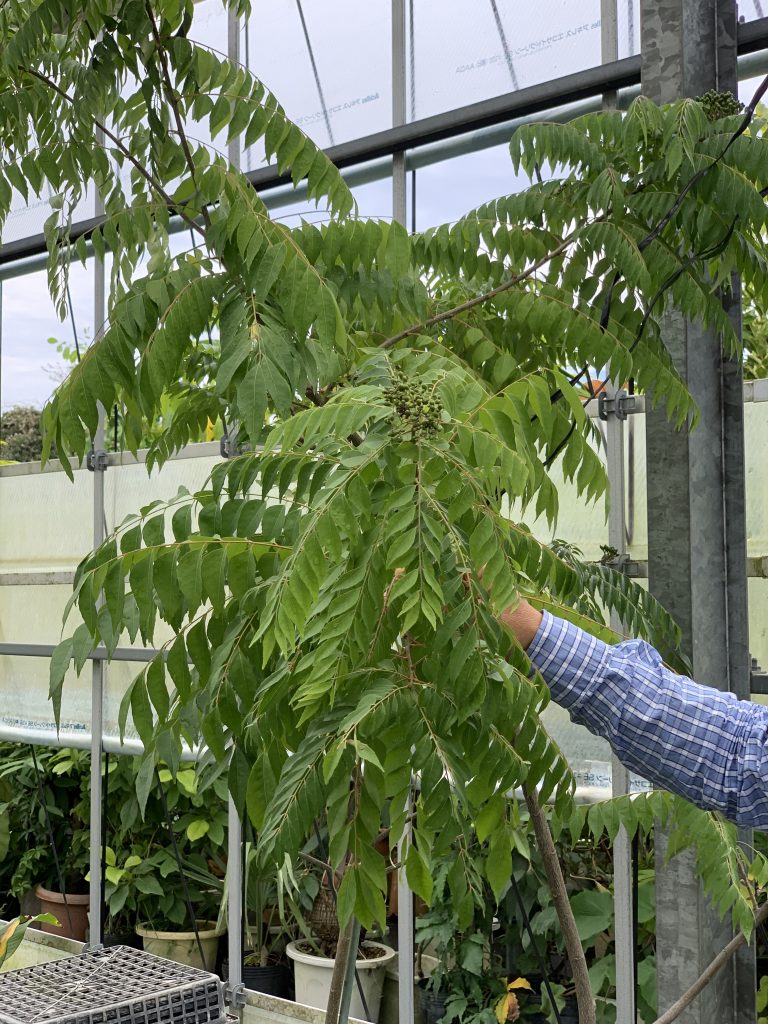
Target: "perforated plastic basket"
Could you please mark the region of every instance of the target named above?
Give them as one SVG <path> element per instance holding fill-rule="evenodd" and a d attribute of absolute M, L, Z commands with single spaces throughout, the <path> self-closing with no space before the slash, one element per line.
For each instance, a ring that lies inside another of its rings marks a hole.
<path fill-rule="evenodd" d="M 156 957 L 138 950 L 121 946 L 88 953 L 0 975 L 0 1023 L 5 1024 L 223 1024 L 227 1019 L 221 982 L 215 975 Z"/>

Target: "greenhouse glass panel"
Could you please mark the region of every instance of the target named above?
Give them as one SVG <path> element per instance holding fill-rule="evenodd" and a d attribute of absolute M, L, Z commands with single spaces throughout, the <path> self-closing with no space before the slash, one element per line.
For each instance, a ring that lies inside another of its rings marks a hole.
<path fill-rule="evenodd" d="M 254 5 L 240 57 L 275 95 L 290 117 L 320 146 L 325 147 L 365 136 L 390 127 L 392 122 L 391 53 L 391 7 L 388 0 L 371 0 L 363 4 L 345 0 L 276 0 L 268 5 Z M 257 168 L 263 158 L 263 149 L 246 150 L 243 163 L 245 169 Z"/>
<path fill-rule="evenodd" d="M 522 14 L 519 5 L 491 0 L 469 5 L 461 0 L 408 0 L 407 35 L 409 52 L 408 119 L 416 120 L 593 67 L 601 63 L 601 13 L 599 0 L 576 4 L 561 0 L 543 0 Z M 620 57 L 639 52 L 639 2 L 618 0 L 618 52 Z"/>
<path fill-rule="evenodd" d="M 768 16 L 768 4 L 763 0 L 742 0 L 739 4 L 739 19 L 745 21 L 751 21 Z"/>
<path fill-rule="evenodd" d="M 515 175 L 507 144 L 489 148 L 466 153 L 415 170 L 415 227 L 419 231 L 455 220 L 481 204 L 522 189 L 528 184 L 524 174 Z M 413 195 L 412 182 L 409 175 L 409 201 Z"/>
<path fill-rule="evenodd" d="M 56 348 L 60 344 L 74 352 L 76 330 L 81 352 L 94 338 L 93 289 L 93 266 L 76 263 L 71 266 L 69 291 L 74 317 L 68 312 L 64 322 L 59 319 L 50 296 L 44 270 L 8 279 L 2 281 L 0 373 L 2 410 L 17 405 L 30 405 L 40 408 L 66 374 L 71 365 Z"/>

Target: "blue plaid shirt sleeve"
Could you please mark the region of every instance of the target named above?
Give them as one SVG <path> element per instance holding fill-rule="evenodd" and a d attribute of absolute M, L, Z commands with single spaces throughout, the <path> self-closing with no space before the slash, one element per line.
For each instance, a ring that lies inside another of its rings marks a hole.
<path fill-rule="evenodd" d="M 693 682 L 666 669 L 658 652 L 644 641 L 632 640 L 611 647 L 573 625 L 546 613 L 527 654 L 550 687 L 552 698 L 568 710 L 572 719 L 608 741 L 622 764 L 657 786 L 677 794 L 705 809 L 716 810 L 739 825 L 768 830 L 768 708 Z"/>

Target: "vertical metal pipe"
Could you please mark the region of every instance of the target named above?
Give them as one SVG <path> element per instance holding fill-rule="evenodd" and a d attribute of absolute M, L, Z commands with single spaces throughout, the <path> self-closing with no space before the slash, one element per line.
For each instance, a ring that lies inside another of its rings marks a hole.
<path fill-rule="evenodd" d="M 101 848 L 102 826 L 102 768 L 103 700 L 105 673 L 105 661 L 95 657 L 92 664 L 91 725 L 91 771 L 89 837 L 90 871 L 89 902 L 90 927 L 89 940 L 90 947 L 99 947 L 102 943 L 102 863 Z M 97 456 L 93 465 L 93 545 L 95 550 L 103 543 L 105 536 L 104 465 Z M 104 262 L 94 256 L 94 344 L 102 334 L 106 313 L 105 290 L 106 284 Z M 99 423 L 94 442 L 94 453 L 103 451 L 105 443 L 105 411 L 99 406 Z M 102 213 L 102 205 L 97 194 L 96 214 Z"/>
<path fill-rule="evenodd" d="M 617 834 L 613 847 L 614 875 L 614 909 L 616 964 L 616 1021 L 635 1021 L 634 936 L 632 905 L 632 848 L 626 829 L 622 826 Z M 609 514 L 608 527 L 609 545 L 617 550 L 620 556 L 626 553 L 625 497 L 625 468 L 624 421 L 619 414 L 617 388 L 613 383 L 606 383 L 607 399 L 613 399 L 613 407 L 607 418 L 606 462 L 609 485 Z M 629 793 L 629 773 L 614 755 L 612 761 L 612 795 L 617 798 Z M 611 614 L 611 627 L 618 632 L 622 632 L 622 624 L 616 615 Z"/>
<path fill-rule="evenodd" d="M 357 919 L 353 919 L 352 926 L 351 938 L 347 952 L 344 979 L 339 1008 L 338 1024 L 348 1024 L 352 995 L 356 978 L 356 965 L 358 948 L 360 943 L 361 926 Z"/>
<path fill-rule="evenodd" d="M 243 990 L 242 977 L 243 866 L 242 859 L 242 822 L 238 808 L 230 795 L 228 801 L 228 837 L 227 841 L 228 855 L 227 873 L 228 879 L 228 949 L 229 973 L 227 986 L 230 1003 L 234 1006 L 240 1005 Z M 233 10 L 228 9 L 228 57 L 231 62 L 238 63 L 240 54 L 240 20 Z M 228 144 L 228 156 L 231 164 L 239 170 L 241 165 L 241 138 L 237 136 Z"/>
<path fill-rule="evenodd" d="M 608 63 L 618 59 L 618 31 L 617 0 L 601 0 L 601 63 Z M 615 108 L 618 94 L 614 91 L 603 95 L 603 108 Z"/>
<path fill-rule="evenodd" d="M 228 852 L 227 856 L 228 894 L 228 958 L 229 964 L 228 993 L 231 1004 L 237 1006 L 242 989 L 242 946 L 243 894 L 242 876 L 243 872 L 242 851 L 242 824 L 237 806 L 230 795 L 228 803 Z"/>
<path fill-rule="evenodd" d="M 722 340 L 714 329 L 671 310 L 662 318 L 662 335 L 668 352 L 700 408 L 700 424 L 694 432 L 676 431 L 666 420 L 665 409 L 646 406 L 646 455 L 648 467 L 648 531 L 649 589 L 675 618 L 683 631 L 683 647 L 691 659 L 696 680 L 747 698 L 749 689 L 743 406 L 737 386 L 741 368 L 723 353 Z M 659 105 L 715 89 L 737 92 L 737 0 L 645 0 L 640 7 L 643 92 Z M 657 989 L 660 1008 L 665 1009 L 682 995 L 734 933 L 730 920 L 723 920 L 702 890 L 693 853 L 687 851 L 667 862 L 668 833 L 659 827 L 655 833 L 657 929 Z M 686 1024 L 747 1024 L 756 1020 L 754 946 L 742 948 L 708 986 L 706 994 L 685 1011 Z M 729 311 L 738 329 L 738 292 Z"/>
<path fill-rule="evenodd" d="M 414 917 L 413 894 L 408 885 L 404 868 L 399 868 L 398 875 L 398 991 L 399 1024 L 413 1024 L 415 1015 L 414 1000 Z M 404 125 L 407 119 L 406 92 L 406 0 L 391 0 L 392 34 L 392 126 Z M 407 181 L 405 152 L 400 152 L 393 155 L 393 219 L 405 225 L 407 217 Z M 407 824 L 399 848 L 399 863 L 403 862 L 406 844 L 410 837 L 410 824 Z M 411 805 L 411 796 L 409 792 L 406 811 L 410 815 Z"/>
<path fill-rule="evenodd" d="M 392 16 L 392 126 L 396 127 L 405 124 L 407 115 L 406 104 L 406 0 L 392 0 L 391 12 Z M 404 151 L 393 154 L 393 219 L 405 225 L 407 216 L 406 183 L 406 161 Z"/>
<path fill-rule="evenodd" d="M 415 1013 L 414 996 L 414 909 L 413 894 L 408 885 L 404 866 L 398 872 L 398 992 L 399 1024 L 414 1024 Z M 403 864 L 406 852 L 406 843 L 410 841 L 412 827 L 409 820 L 406 824 L 402 838 L 398 847 L 398 863 Z M 412 808 L 412 790 L 406 802 L 406 813 L 410 819 Z"/>

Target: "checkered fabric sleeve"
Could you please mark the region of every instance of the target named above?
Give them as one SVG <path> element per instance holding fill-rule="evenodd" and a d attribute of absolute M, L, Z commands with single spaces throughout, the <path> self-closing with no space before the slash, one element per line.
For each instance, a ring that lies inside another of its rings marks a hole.
<path fill-rule="evenodd" d="M 704 809 L 717 810 L 738 824 L 768 831 L 768 708 L 693 682 L 666 669 L 658 652 L 643 641 L 635 640 L 609 646 L 573 625 L 546 613 L 527 654 L 549 686 L 554 700 L 569 710 L 572 719 L 608 741 L 622 764 L 659 787 L 682 796 Z"/>

